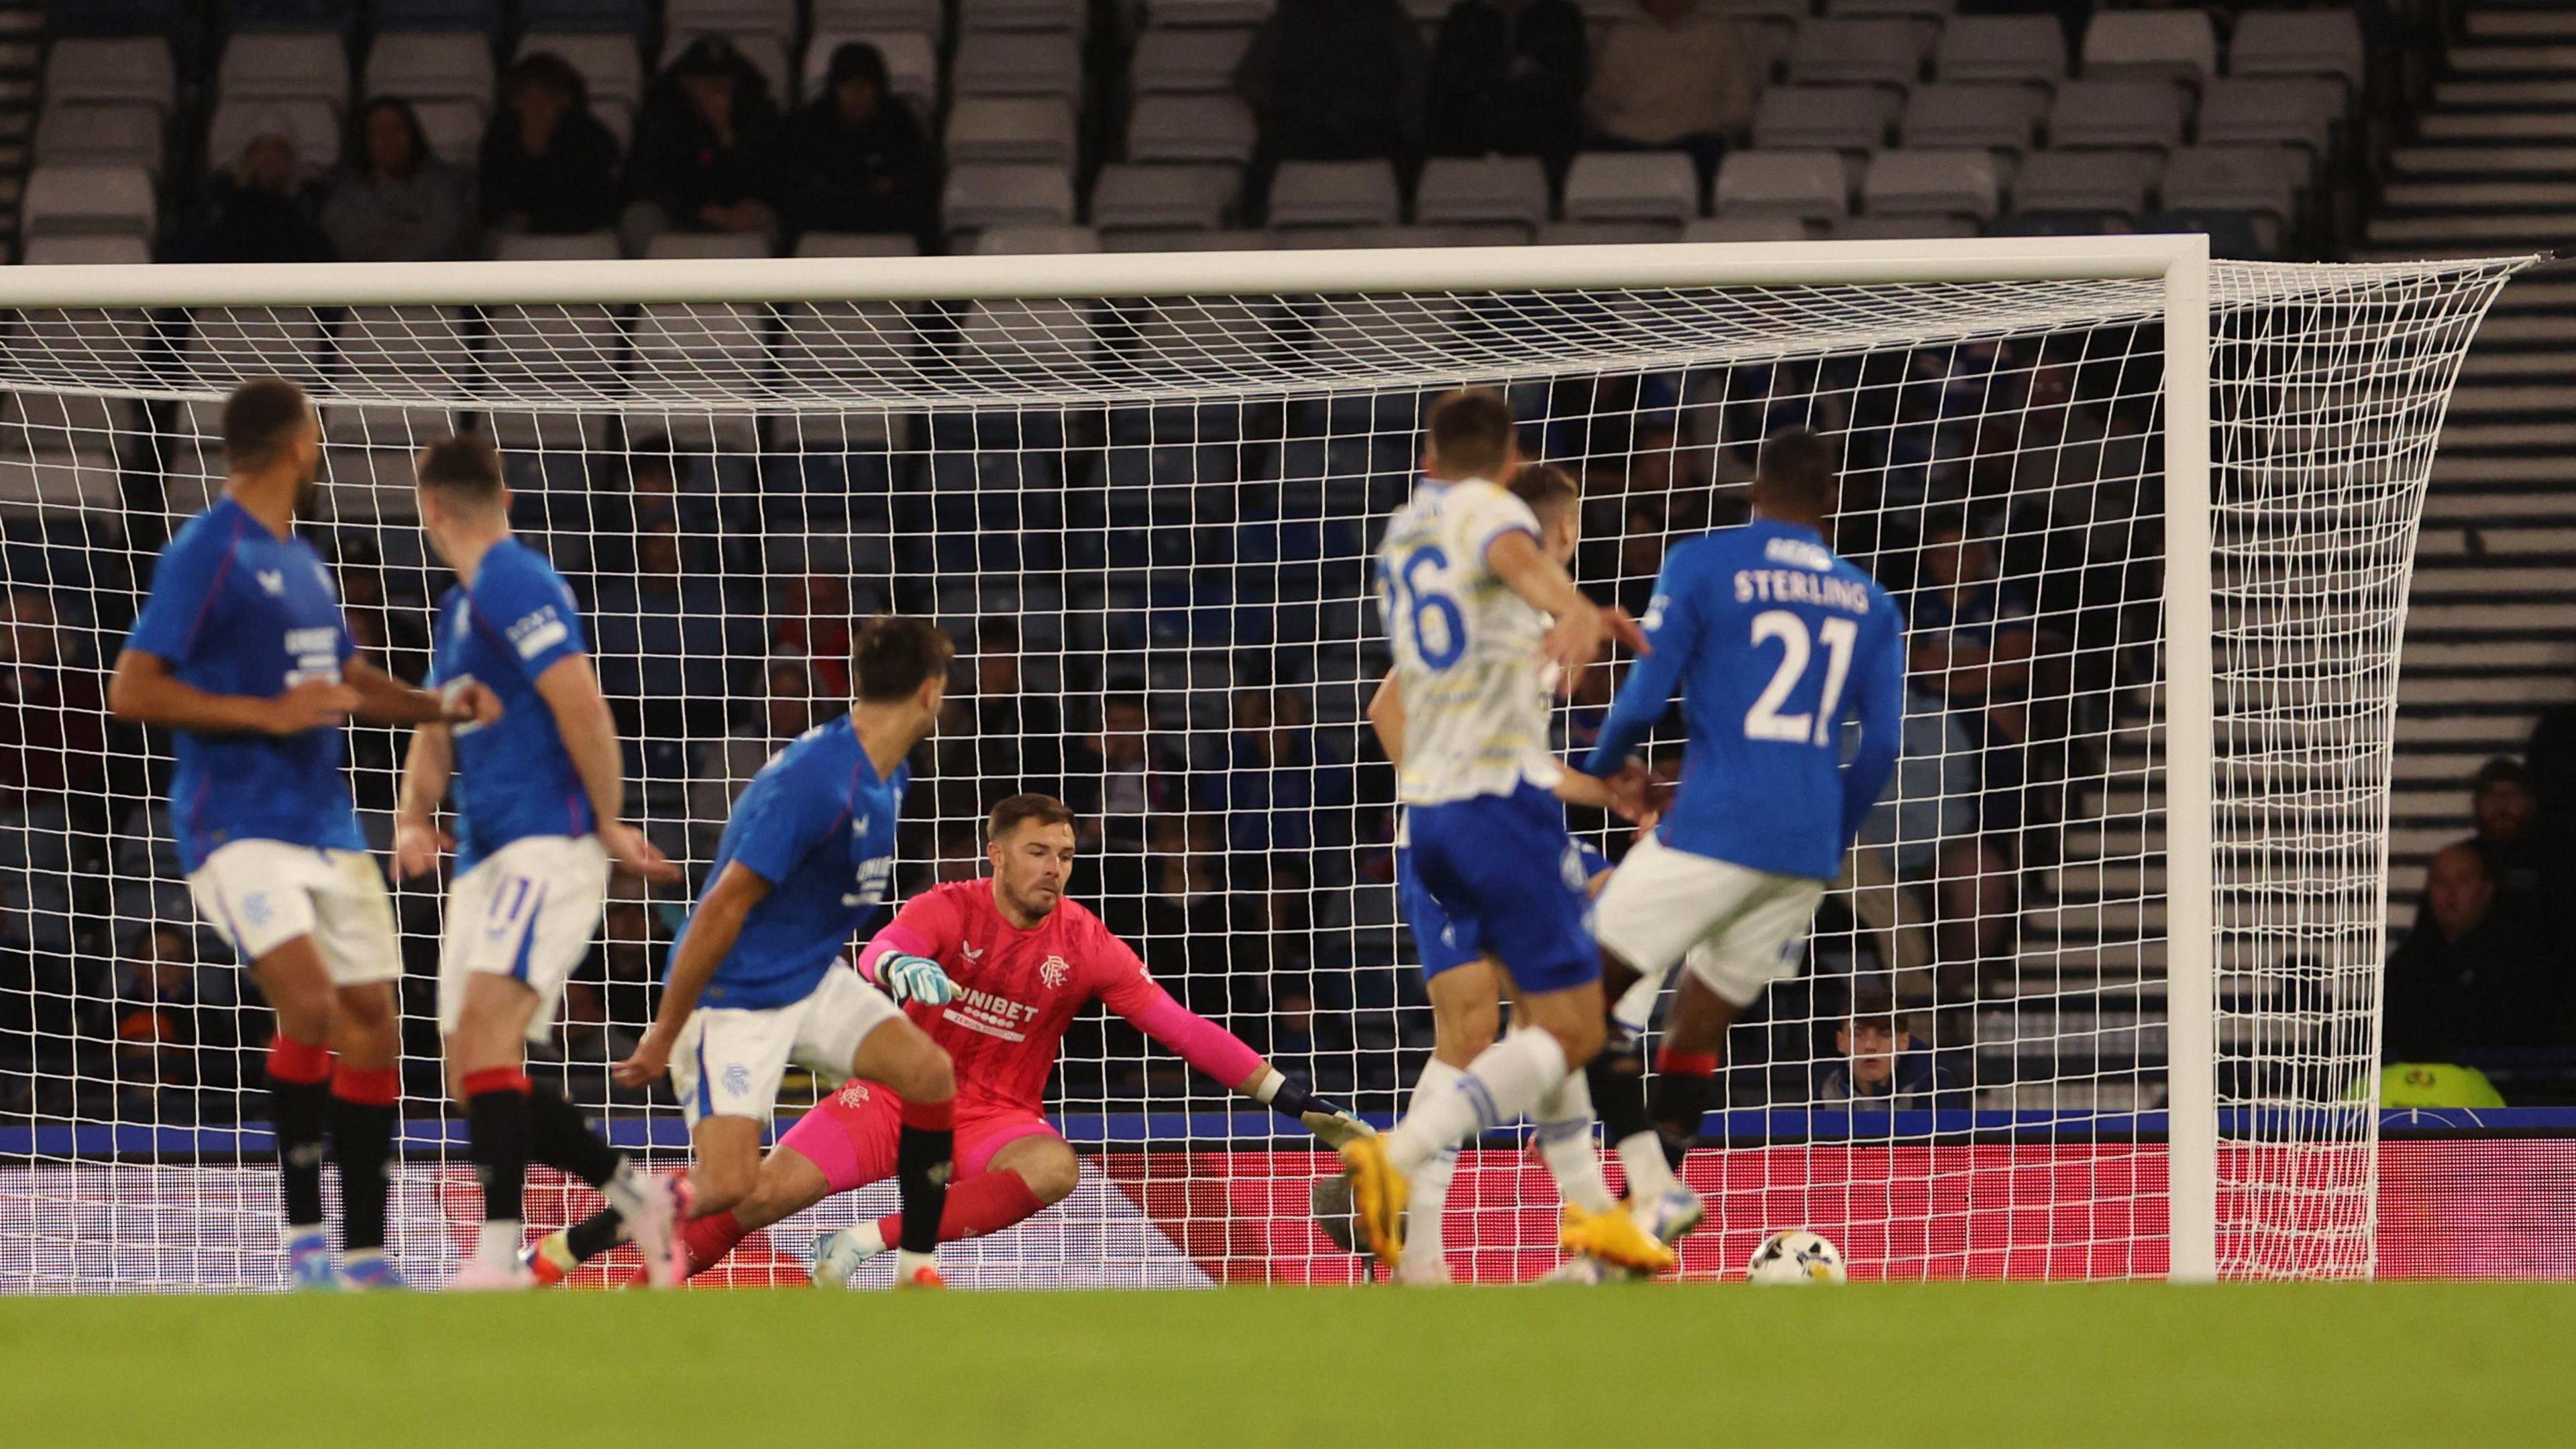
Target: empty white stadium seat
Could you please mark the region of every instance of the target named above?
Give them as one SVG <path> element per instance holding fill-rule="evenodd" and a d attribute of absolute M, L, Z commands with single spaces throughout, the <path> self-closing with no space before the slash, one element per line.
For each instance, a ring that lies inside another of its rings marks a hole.
<path fill-rule="evenodd" d="M 1238 96 L 1213 94 L 1152 94 L 1139 97 L 1130 114 L 1126 155 L 1132 160 L 1146 162 L 1249 161 L 1256 139 L 1256 126 L 1248 106 Z"/>
<path fill-rule="evenodd" d="M 326 341 L 320 323 L 311 313 L 260 307 L 194 309 L 188 317 L 188 333 L 180 354 L 182 366 L 196 380 L 226 388 L 243 377 L 272 374 L 303 381 L 318 379 Z"/>
<path fill-rule="evenodd" d="M 396 31 L 378 37 L 368 55 L 365 70 L 365 94 L 370 98 L 386 96 L 415 100 L 458 99 L 474 101 L 488 111 L 495 102 L 495 79 L 489 39 L 481 34 Z"/>
<path fill-rule="evenodd" d="M 1516 223 L 1533 231 L 1548 219 L 1549 197 L 1545 169 L 1536 157 L 1491 157 L 1475 158 L 1437 158 L 1427 162 L 1417 183 L 1415 216 L 1423 225 Z"/>
<path fill-rule="evenodd" d="M 1091 224 L 1104 231 L 1215 229 L 1221 227 L 1240 187 L 1240 172 L 1232 165 L 1156 165 L 1113 163 L 1102 168 L 1091 191 Z"/>
<path fill-rule="evenodd" d="M 1392 226 L 1400 220 L 1400 199 L 1394 167 L 1386 161 L 1289 161 L 1276 168 L 1268 199 L 1268 218 L 1273 227 L 1323 227 Z"/>
<path fill-rule="evenodd" d="M 350 94 L 347 56 L 341 36 L 331 33 L 235 34 L 225 46 L 218 74 L 218 93 L 224 100 L 317 99 L 345 109 Z"/>
<path fill-rule="evenodd" d="M 1092 227 L 1077 225 L 1006 225 L 983 228 L 974 239 L 973 253 L 977 255 L 1061 255 L 1098 253 L 1101 249 L 1099 235 Z"/>
<path fill-rule="evenodd" d="M 1898 96 L 1886 87 L 1871 85 L 1785 85 L 1768 88 L 1757 101 L 1752 126 L 1753 145 L 1768 149 L 1824 148 L 1867 152 L 1886 144 L 1888 131 L 1898 112 Z"/>
<path fill-rule="evenodd" d="M 12 393 L 0 402 L 0 514 L 43 517 L 69 512 L 113 513 L 121 507 L 120 443 L 142 427 L 137 405 L 130 400 L 44 393 Z"/>
<path fill-rule="evenodd" d="M 2040 91 L 2021 84 L 1932 82 L 1916 87 L 1908 96 L 1899 127 L 1908 147 L 1981 147 L 2018 153 L 2033 145 L 2038 122 L 2045 108 Z"/>
<path fill-rule="evenodd" d="M 496 248 L 496 259 L 506 261 L 584 261 L 617 259 L 620 254 L 619 239 L 613 231 L 561 235 L 508 234 L 501 237 Z"/>
<path fill-rule="evenodd" d="M 1077 147 L 1076 118 L 1072 101 L 1064 96 L 975 96 L 958 99 L 948 118 L 945 146 L 950 165 L 980 162 L 1042 162 L 1070 168 L 1075 159 Z"/>
<path fill-rule="evenodd" d="M 1799 29 L 1788 58 L 1789 78 L 1803 84 L 1855 83 L 1905 87 L 1920 75 L 1927 42 L 1922 30 L 1907 20 L 1884 18 L 1826 18 L 1808 22 Z"/>
<path fill-rule="evenodd" d="M 117 165 L 140 167 L 157 176 L 163 164 L 166 120 L 160 107 L 139 101 L 101 102 L 72 101 L 49 104 L 37 121 L 33 157 L 38 164 Z"/>
<path fill-rule="evenodd" d="M 2002 187 L 1995 152 L 1986 148 L 1892 149 L 1877 153 L 1869 163 L 1862 182 L 1862 210 L 1872 214 L 1934 214 L 1989 219 L 1999 211 Z"/>
<path fill-rule="evenodd" d="M 341 128 L 336 110 L 327 101 L 310 99 L 227 101 L 218 104 L 208 124 L 206 162 L 210 170 L 229 171 L 238 163 L 245 148 L 254 140 L 269 134 L 282 135 L 293 145 L 300 165 L 307 174 L 317 174 L 337 163 L 341 146 Z"/>
<path fill-rule="evenodd" d="M 1569 222 L 1648 222 L 1678 225 L 1700 214 L 1699 179 L 1688 157 L 1681 152 L 1586 152 L 1575 157 L 1565 181 L 1564 216 Z"/>
<path fill-rule="evenodd" d="M 1693 220 L 1684 227 L 1682 240 L 1694 242 L 1776 242 L 1805 240 L 1809 235 L 1808 226 L 1796 217 L 1783 215 L 1749 215 L 1745 216 L 1724 216 Z"/>
<path fill-rule="evenodd" d="M 2216 73 L 2218 52 L 2215 28 L 2208 12 L 2188 9 L 2150 10 L 2102 9 L 2093 14 L 2083 38 L 2083 72 L 2090 77 L 2117 78 L 2150 77 L 2196 81 Z"/>
<path fill-rule="evenodd" d="M 1098 332 L 1090 303 L 1048 299 L 978 302 L 971 307 L 959 331 L 959 366 L 974 377 L 1024 385 L 1029 372 L 1078 367 L 1098 350 Z"/>
<path fill-rule="evenodd" d="M 2350 10 L 2249 10 L 2237 20 L 2228 50 L 2229 72 L 2243 76 L 2334 75 L 2357 87 L 2363 80 L 2367 66 L 2363 35 L 2357 14 Z"/>
<path fill-rule="evenodd" d="M 2297 213 L 2297 193 L 2307 174 L 2307 157 L 2296 147 L 2278 145 L 2202 145 L 2180 148 L 2169 157 L 2160 187 L 2161 201 L 2169 209 L 2210 209 L 2258 212 L 2286 221 Z"/>
<path fill-rule="evenodd" d="M 1841 240 L 1907 240 L 1933 238 L 1969 238 L 1982 234 L 1977 220 L 1957 214 L 1933 212 L 1905 212 L 1899 213 L 1855 215 L 1837 220 L 1829 230 L 1830 237 Z"/>
<path fill-rule="evenodd" d="M 2147 195 L 2162 166 L 2162 158 L 2151 151 L 2073 151 L 2041 150 L 2025 154 L 2014 177 L 2013 200 L 2016 211 L 2136 212 L 2144 209 Z"/>
<path fill-rule="evenodd" d="M 2055 15 L 1964 15 L 1947 23 L 1935 52 L 1935 71 L 1940 80 L 1955 82 L 2002 82 L 2053 85 L 2064 78 L 2068 69 L 2064 30 Z"/>
<path fill-rule="evenodd" d="M 108 265 L 149 263 L 151 258 L 149 241 L 137 235 L 87 235 L 69 234 L 28 239 L 22 249 L 22 263 L 29 265 Z"/>
<path fill-rule="evenodd" d="M 1825 14 L 1837 17 L 1898 17 L 1922 20 L 1936 25 L 1946 22 L 1957 11 L 1957 0 L 1826 0 Z"/>
<path fill-rule="evenodd" d="M 1140 37 L 1132 59 L 1131 85 L 1139 97 L 1159 93 L 1230 93 L 1234 74 L 1251 42 L 1251 29 L 1223 28 L 1157 28 L 1150 28 Z"/>
<path fill-rule="evenodd" d="M 68 37 L 54 41 L 47 54 L 43 74 L 46 101 L 135 102 L 156 106 L 166 114 L 174 108 L 176 97 L 175 72 L 167 39 L 156 36 L 127 37 Z"/>
<path fill-rule="evenodd" d="M 934 35 L 927 31 L 818 31 L 807 49 L 803 70 L 805 95 L 810 98 L 821 95 L 832 53 L 845 43 L 863 42 L 875 45 L 887 65 L 888 88 L 895 97 L 918 104 L 926 112 L 935 106 L 938 96 L 939 72 Z"/>
<path fill-rule="evenodd" d="M 423 387 L 444 382 L 449 387 L 459 386 L 473 368 L 472 343 L 464 313 L 459 309 L 435 307 L 363 307 L 351 309 L 337 330 L 336 350 L 341 366 L 355 377 L 379 386 L 407 383 Z"/>
<path fill-rule="evenodd" d="M 2058 89 L 2049 114 L 2049 144 L 2057 148 L 2151 147 L 2168 148 L 2182 143 L 2185 115 L 2185 92 L 2169 82 L 2086 78 L 2067 82 Z"/>
<path fill-rule="evenodd" d="M 1054 31 L 1078 33 L 1086 28 L 1088 6 L 1084 0 L 959 0 L 958 15 L 960 32 L 989 31 Z"/>
<path fill-rule="evenodd" d="M 935 35 L 945 24 L 942 0 L 813 0 L 811 23 L 817 33 L 837 31 L 911 31 Z"/>
<path fill-rule="evenodd" d="M 516 53 L 519 57 L 543 52 L 557 55 L 583 75 L 593 106 L 605 101 L 623 102 L 630 109 L 642 100 L 645 88 L 643 65 L 637 39 L 630 35 L 578 33 L 530 33 L 522 38 Z"/>
<path fill-rule="evenodd" d="M 905 257 L 919 255 L 918 243 L 912 236 L 891 234 L 862 234 L 812 231 L 802 234 L 793 252 L 796 257 L 840 257 L 844 258 Z"/>
<path fill-rule="evenodd" d="M 1715 214 L 1735 217 L 1772 215 L 1822 221 L 1838 218 L 1849 212 L 1849 177 L 1841 154 L 1826 150 L 1783 151 L 1745 150 L 1732 153 L 1723 159 L 1716 177 Z"/>
<path fill-rule="evenodd" d="M 1160 27 L 1253 27 L 1265 21 L 1276 10 L 1277 0 L 1148 0 L 1146 11 L 1149 24 Z"/>
<path fill-rule="evenodd" d="M 1082 63 L 1079 42 L 1070 34 L 1044 33 L 978 32 L 960 38 L 952 73 L 952 89 L 958 97 L 982 95 L 1055 95 L 1078 101 L 1082 93 Z"/>
<path fill-rule="evenodd" d="M 1071 176 L 1065 168 L 1040 164 L 1014 163 L 985 163 L 951 168 L 945 184 L 943 217 L 951 230 L 970 231 L 993 225 L 1065 225 L 1075 221 L 1075 202 Z"/>
<path fill-rule="evenodd" d="M 793 35 L 797 24 L 797 0 L 665 0 L 663 24 L 670 33 L 719 33 L 738 39 L 753 35 L 771 35 L 783 40 Z M 666 54 L 676 56 L 679 46 L 668 47 Z"/>
<path fill-rule="evenodd" d="M 644 256 L 651 259 L 694 260 L 736 260 L 771 256 L 771 247 L 766 237 L 760 233 L 664 232 L 655 235 L 645 246 Z"/>
<path fill-rule="evenodd" d="M 158 216 L 153 176 L 141 166 L 39 165 L 29 173 L 20 204 L 21 231 L 28 237 L 70 233 L 152 236 Z"/>
<path fill-rule="evenodd" d="M 2197 139 L 2204 144 L 2257 143 L 2297 143 L 2320 157 L 2331 149 L 2337 124 L 2345 114 L 2345 88 L 2331 76 L 2256 77 L 2224 77 L 2213 80 L 2204 91 L 2197 120 Z"/>

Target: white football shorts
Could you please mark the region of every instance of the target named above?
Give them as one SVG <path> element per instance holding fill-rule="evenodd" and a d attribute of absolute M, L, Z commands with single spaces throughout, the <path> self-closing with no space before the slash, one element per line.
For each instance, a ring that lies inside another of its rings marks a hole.
<path fill-rule="evenodd" d="M 1793 976 L 1816 910 L 1829 883 L 1813 878 L 1772 874 L 1669 847 L 1650 833 L 1628 853 L 1595 903 L 1595 931 L 1600 943 L 1651 980 L 1660 980 L 1679 959 L 1717 994 L 1739 1007 L 1750 1006 L 1771 982 Z"/>
<path fill-rule="evenodd" d="M 902 1015 L 902 1008 L 844 964 L 834 964 L 807 998 L 787 1006 L 761 1010 L 700 1007 L 691 1014 L 674 1046 L 671 1067 L 673 1085 L 690 1127 L 706 1116 L 748 1117 L 766 1122 L 773 1114 L 785 1069 L 792 1061 L 836 1084 L 848 1077 L 863 1040 L 877 1027 Z"/>
<path fill-rule="evenodd" d="M 517 840 L 484 858 L 455 881 L 448 905 L 439 968 L 438 1015 L 441 1035 L 453 1034 L 461 1019 L 468 982 L 474 974 L 505 975 L 526 983 L 540 999 L 526 1031 L 531 1042 L 549 1037 L 565 983 L 587 954 L 601 920 L 610 870 L 606 853 L 595 837 L 533 836 Z"/>
<path fill-rule="evenodd" d="M 311 936 L 334 986 L 353 986 L 398 980 L 402 973 L 393 912 L 381 869 L 367 852 L 329 849 L 247 838 L 219 847 L 187 880 L 198 911 L 226 937 L 247 967 L 297 937 Z"/>

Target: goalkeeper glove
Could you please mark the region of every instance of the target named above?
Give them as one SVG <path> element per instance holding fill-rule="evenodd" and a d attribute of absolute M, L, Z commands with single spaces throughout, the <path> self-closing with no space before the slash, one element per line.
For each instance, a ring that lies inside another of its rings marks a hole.
<path fill-rule="evenodd" d="M 918 1002 L 935 1006 L 947 1004 L 957 994 L 954 984 L 936 961 L 918 955 L 894 953 L 881 958 L 875 966 L 879 985 L 898 1005 Z"/>
<path fill-rule="evenodd" d="M 1272 1068 L 1250 1094 L 1283 1115 L 1295 1117 L 1329 1147 L 1337 1148 L 1357 1138 L 1374 1135 L 1375 1129 L 1365 1121 Z"/>

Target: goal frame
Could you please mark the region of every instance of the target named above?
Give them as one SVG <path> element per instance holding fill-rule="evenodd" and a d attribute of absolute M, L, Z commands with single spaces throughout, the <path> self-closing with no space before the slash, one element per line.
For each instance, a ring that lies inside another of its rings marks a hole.
<path fill-rule="evenodd" d="M 2210 502 L 2210 249 L 2204 234 L 2117 236 L 1000 256 L 213 265 L 205 264 L 23 266 L 0 269 L 0 309 L 744 304 L 1108 299 L 1198 296 L 2152 280 L 2162 284 L 2165 526 L 2163 681 L 2165 692 L 2167 1173 L 2170 1281 L 2205 1282 L 2217 1279 L 2216 927 L 2213 893 L 2213 617 Z M 48 381 L 48 392 L 163 395 L 169 388 L 69 387 Z M 799 412 L 799 400 L 781 396 L 769 410 Z"/>

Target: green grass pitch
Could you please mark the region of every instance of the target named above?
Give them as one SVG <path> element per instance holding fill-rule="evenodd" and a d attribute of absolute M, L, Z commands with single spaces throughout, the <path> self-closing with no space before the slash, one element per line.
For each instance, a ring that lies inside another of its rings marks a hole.
<path fill-rule="evenodd" d="M 1611 1289 L 1243 1290 L 1203 1293 L 890 1295 L 765 1291 L 464 1296 L 37 1299 L 0 1302 L 0 1439 L 16 1445 L 410 1445 L 1071 1446 L 1328 1449 L 1431 1446 L 1942 1444 L 2521 1444 L 2566 1441 L 2568 1364 L 2576 1361 L 2576 1287 L 2525 1285 L 2252 1286 L 2194 1289 L 2147 1285 L 1871 1285 L 1805 1290 L 1654 1286 Z"/>

